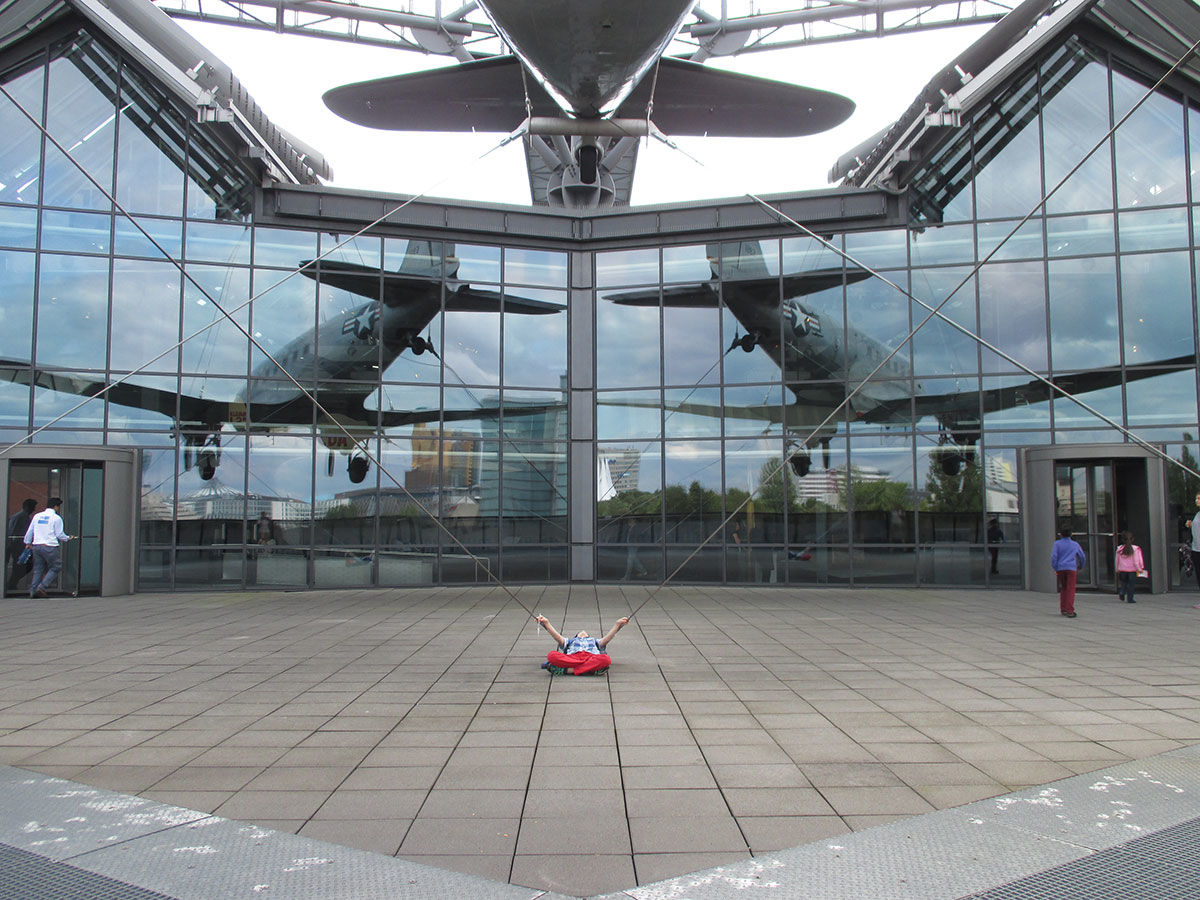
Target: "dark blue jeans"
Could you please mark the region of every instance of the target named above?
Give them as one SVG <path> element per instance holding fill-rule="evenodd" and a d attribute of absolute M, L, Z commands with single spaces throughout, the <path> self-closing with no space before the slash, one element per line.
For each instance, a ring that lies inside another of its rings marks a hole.
<path fill-rule="evenodd" d="M 1131 571 L 1121 571 L 1117 573 L 1118 577 L 1118 591 L 1120 599 L 1132 602 L 1134 599 L 1134 593 L 1136 578 L 1136 573 Z"/>
<path fill-rule="evenodd" d="M 56 580 L 62 568 L 61 548 L 57 546 L 38 545 L 34 544 L 32 548 L 33 562 L 33 572 L 30 587 L 30 594 L 32 598 L 37 590 L 44 590 Z"/>

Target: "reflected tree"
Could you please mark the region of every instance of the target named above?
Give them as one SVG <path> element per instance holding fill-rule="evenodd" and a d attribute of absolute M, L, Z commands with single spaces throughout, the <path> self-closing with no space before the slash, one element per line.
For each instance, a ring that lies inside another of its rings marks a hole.
<path fill-rule="evenodd" d="M 763 464 L 759 474 L 759 486 L 756 502 L 759 511 L 769 513 L 796 512 L 799 508 L 797 490 L 786 465 L 782 466 L 773 460 Z"/>
<path fill-rule="evenodd" d="M 956 475 L 949 475 L 944 471 L 937 454 L 930 454 L 924 497 L 920 504 L 920 510 L 927 512 L 960 512 L 979 513 L 983 507 L 983 488 L 982 467 L 978 464 L 964 465 Z"/>

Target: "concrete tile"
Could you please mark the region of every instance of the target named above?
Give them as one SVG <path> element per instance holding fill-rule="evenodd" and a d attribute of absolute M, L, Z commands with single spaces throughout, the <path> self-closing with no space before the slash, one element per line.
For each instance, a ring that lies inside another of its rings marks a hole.
<path fill-rule="evenodd" d="M 747 850 L 746 842 L 735 820 L 727 814 L 720 816 L 689 816 L 686 828 L 680 829 L 680 819 L 674 816 L 662 817 L 641 817 L 629 820 L 629 833 L 635 853 L 684 852 L 743 852 Z"/>
<path fill-rule="evenodd" d="M 667 788 L 715 788 L 717 784 L 710 770 L 703 766 L 671 766 L 646 766 L 627 769 L 624 773 L 624 783 L 628 789 Z"/>
<path fill-rule="evenodd" d="M 472 875 L 503 883 L 508 882 L 513 860 L 513 855 L 459 854 L 402 852 L 395 855 L 401 858 L 427 865 Z"/>
<path fill-rule="evenodd" d="M 918 793 L 907 786 L 878 787 L 827 787 L 822 789 L 821 794 L 838 815 L 845 817 L 859 815 L 916 815 L 932 811 L 934 807 Z"/>
<path fill-rule="evenodd" d="M 753 816 L 808 816 L 833 815 L 834 811 L 821 792 L 814 788 L 736 788 L 723 791 L 728 806 L 736 817 Z"/>
<path fill-rule="evenodd" d="M 751 858 L 748 852 L 723 852 L 691 853 L 636 853 L 633 858 L 638 885 L 646 885 L 678 876 L 729 864 Z"/>
<path fill-rule="evenodd" d="M 465 818 L 469 817 L 492 818 L 509 818 L 521 816 L 526 795 L 524 790 L 437 790 L 431 791 L 420 809 L 420 817 L 425 818 Z"/>
<path fill-rule="evenodd" d="M 469 847 L 479 854 L 512 856 L 521 824 L 521 818 L 496 819 L 475 817 L 465 818 L 428 818 L 418 817 L 412 824 L 399 849 L 399 856 L 414 853 L 438 853 L 448 847 Z"/>
<path fill-rule="evenodd" d="M 848 833 L 850 829 L 840 817 L 828 815 L 807 816 L 739 816 L 737 822 L 753 854 L 757 855 L 768 852 L 786 849 Z"/>
<path fill-rule="evenodd" d="M 427 795 L 425 790 L 405 790 L 401 789 L 383 790 L 351 790 L 341 789 L 331 793 L 313 814 L 316 819 L 372 820 L 407 819 L 415 818 Z M 260 796 L 271 796 L 274 792 L 255 792 Z M 289 795 L 297 792 L 280 792 Z"/>
<path fill-rule="evenodd" d="M 512 860 L 511 883 L 555 892 L 571 896 L 587 896 L 604 894 L 630 887 L 634 882 L 633 858 L 627 854 L 617 855 L 594 853 L 529 854 L 519 853 Z"/>
<path fill-rule="evenodd" d="M 626 789 L 623 794 L 626 811 L 630 819 L 646 817 L 663 817 L 668 814 L 673 814 L 685 820 L 692 816 L 711 817 L 729 816 L 729 807 L 721 791 L 709 789 Z"/>
<path fill-rule="evenodd" d="M 563 854 L 568 855 L 594 853 L 602 855 L 631 853 L 629 825 L 623 815 L 589 816 L 586 827 L 580 827 L 576 815 L 565 811 L 555 817 L 535 818 L 525 817 L 522 821 L 517 848 L 518 855 L 535 854 Z"/>
<path fill-rule="evenodd" d="M 273 819 L 309 819 L 324 805 L 329 796 L 329 792 L 320 790 L 294 791 L 260 791 L 242 790 L 235 793 L 213 812 L 223 817 L 232 819 L 257 822 L 264 818 Z"/>
<path fill-rule="evenodd" d="M 297 833 L 302 836 L 376 853 L 395 855 L 411 823 L 409 819 L 387 820 L 349 820 L 315 819 L 304 823 Z"/>

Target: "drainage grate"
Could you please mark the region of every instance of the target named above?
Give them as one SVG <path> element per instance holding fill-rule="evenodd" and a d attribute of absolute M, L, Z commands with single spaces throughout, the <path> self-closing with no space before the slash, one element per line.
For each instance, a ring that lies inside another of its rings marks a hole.
<path fill-rule="evenodd" d="M 65 863 L 55 861 L 24 850 L 0 843 L 0 900 L 173 900 L 168 896 L 83 870 Z"/>
<path fill-rule="evenodd" d="M 1195 851 L 1200 844 L 1200 819 L 1194 819 L 996 888 L 973 894 L 962 900 L 1111 900 L 1200 900 L 1200 859 Z"/>

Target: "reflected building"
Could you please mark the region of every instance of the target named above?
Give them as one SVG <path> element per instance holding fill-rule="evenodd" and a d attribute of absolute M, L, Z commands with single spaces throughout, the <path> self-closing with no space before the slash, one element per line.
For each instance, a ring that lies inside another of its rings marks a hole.
<path fill-rule="evenodd" d="M 403 198 L 323 187 L 330 173 L 319 153 L 275 128 L 225 66 L 144 0 L 109 0 L 106 14 L 68 0 L 6 17 L 0 114 L 0 266 L 6 285 L 0 341 L 0 412 L 10 513 L 20 506 L 38 465 L 61 480 L 73 506 L 129 522 L 100 539 L 81 512 L 80 590 L 99 590 L 115 559 L 137 559 L 123 589 L 382 586 L 435 583 L 620 581 L 635 562 L 652 576 L 713 584 L 766 578 L 778 584 L 998 585 L 1042 589 L 1044 551 L 1065 517 L 1087 538 L 1090 558 L 1107 558 L 1113 530 L 1130 528 L 1150 555 L 1155 591 L 1171 588 L 1176 515 L 1189 508 L 1196 481 L 1173 465 L 1197 460 L 1197 240 L 1200 206 L 1200 67 L 1192 58 L 1159 83 L 1184 48 L 1135 0 L 1057 5 L 1034 30 L 995 28 L 944 68 L 892 127 L 834 163 L 831 188 L 770 198 L 783 217 L 746 198 L 590 211 Z M 261 513 L 286 526 L 287 550 L 266 561 L 253 544 Z M 1180 34 L 1200 33 L 1195 4 L 1163 0 Z M 754 493 L 744 537 L 759 555 L 748 566 L 731 518 Z M 118 463 L 137 467 L 128 484 L 108 481 Z M 1082 573 L 1083 585 L 1105 587 L 1106 572 Z"/>

